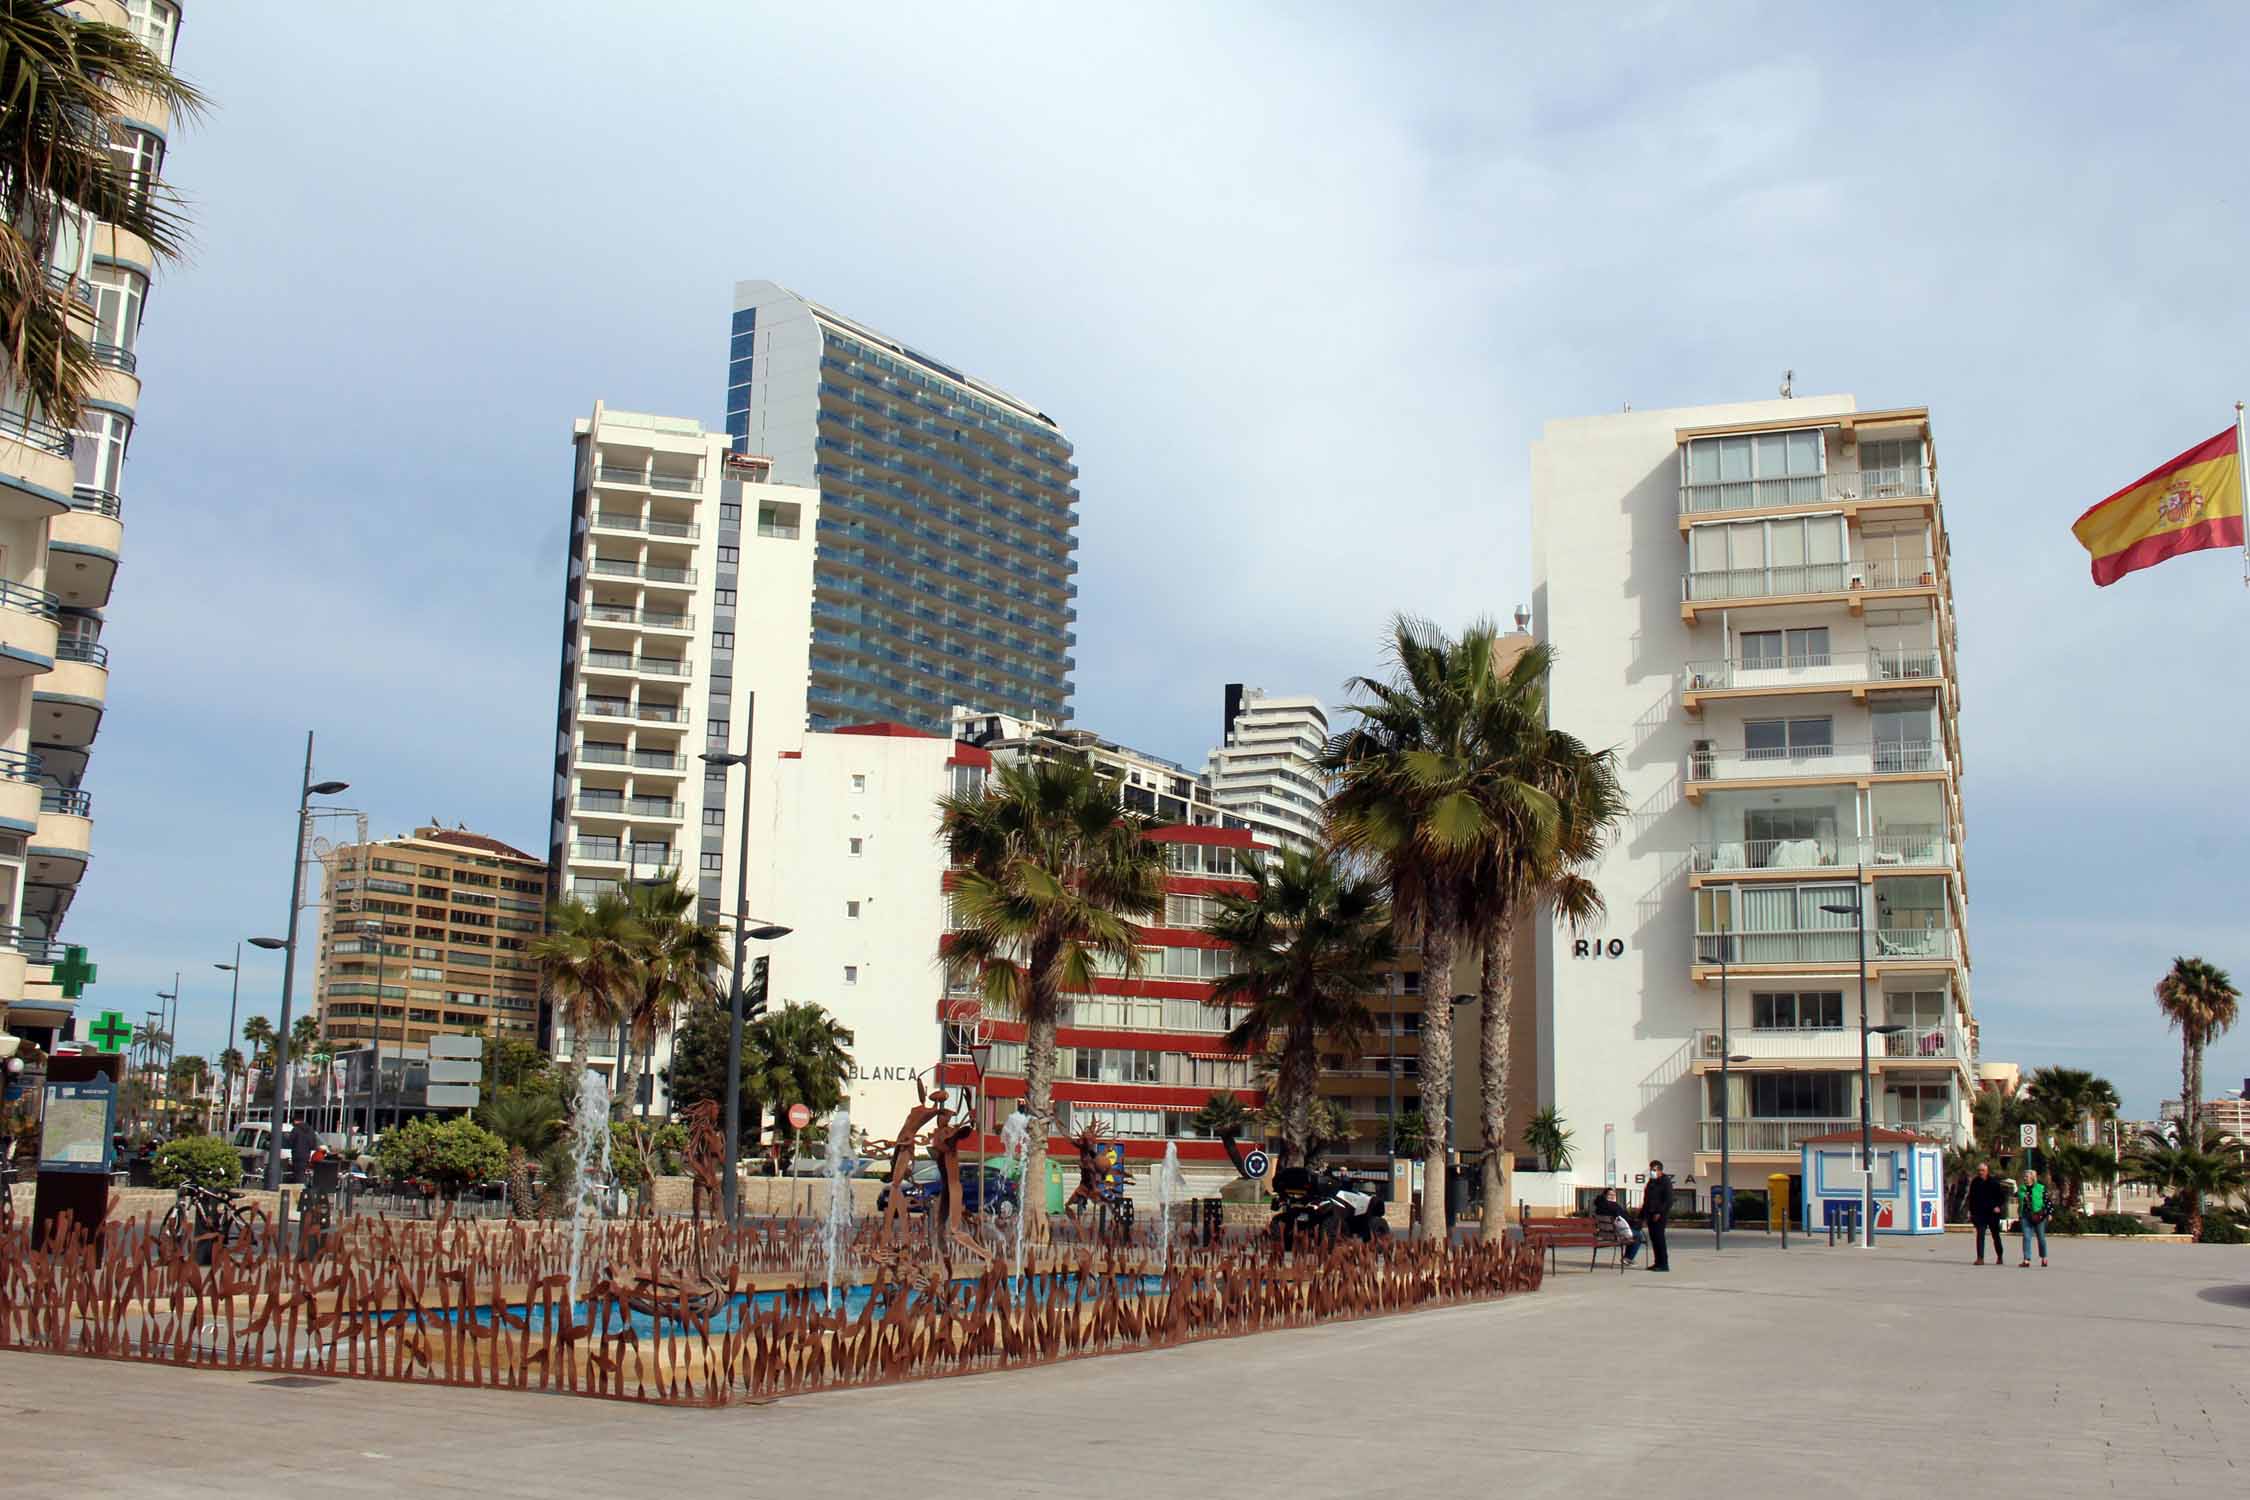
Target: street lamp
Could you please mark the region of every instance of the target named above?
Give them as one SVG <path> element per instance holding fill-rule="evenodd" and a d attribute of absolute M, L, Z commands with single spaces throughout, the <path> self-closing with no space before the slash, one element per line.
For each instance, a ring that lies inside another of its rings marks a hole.
<path fill-rule="evenodd" d="M 156 991 L 156 998 L 168 1004 L 169 1008 L 163 1023 L 165 1034 L 165 1064 L 168 1084 L 169 1069 L 176 1051 L 177 1010 L 180 987 L 180 972 L 175 970 L 175 982 L 171 991 Z"/>
<path fill-rule="evenodd" d="M 285 939 L 251 938 L 254 946 L 284 952 L 284 964 L 279 1017 L 274 1048 L 277 1072 L 272 1117 L 272 1148 L 267 1153 L 263 1186 L 271 1192 L 280 1186 L 280 1135 L 287 1127 L 290 1096 L 289 1055 L 295 961 L 302 895 L 303 865 L 311 796 L 331 796 L 347 789 L 349 784 L 339 780 L 312 782 L 314 735 L 308 730 L 303 777 L 300 782 L 300 798 L 293 838 L 289 908 Z"/>
<path fill-rule="evenodd" d="M 238 1009 L 241 942 L 237 940 L 234 963 L 214 963 L 214 968 L 232 974 L 232 988 L 227 1036 L 227 1052 L 238 1051 L 236 1019 Z M 225 1091 L 224 1132 L 231 1135 L 233 1127 L 231 1080 L 231 1068 L 223 1055 L 221 1060 L 222 1086 Z"/>
<path fill-rule="evenodd" d="M 740 1138 L 739 1080 L 741 1067 L 744 1018 L 742 1004 L 746 942 L 752 937 L 768 942 L 788 934 L 790 929 L 768 922 L 752 927 L 746 911 L 750 823 L 750 744 L 754 728 L 755 692 L 746 694 L 744 751 L 737 753 L 716 749 L 703 752 L 699 758 L 708 766 L 742 769 L 738 836 L 735 932 L 729 988 L 729 1023 L 725 1094 L 723 1102 L 725 1169 L 722 1185 L 723 1208 L 730 1226 L 738 1221 L 739 1189 L 737 1166 Z"/>
<path fill-rule="evenodd" d="M 381 1008 L 383 983 L 382 924 L 380 920 L 368 919 L 359 924 L 362 942 L 372 941 L 375 955 L 375 968 L 372 1069 L 368 1093 L 366 1135 L 371 1147 L 376 1134 L 381 1067 Z M 400 1051 L 403 1077 L 405 1037 L 405 1003 L 402 999 L 402 1034 Z"/>
<path fill-rule="evenodd" d="M 1728 1006 L 1729 1002 L 1728 981 L 1734 933 L 1715 934 L 1721 983 L 1721 1038 L 1720 1060 L 1721 1096 L 1719 1109 L 1720 1137 L 1720 1170 L 1712 1218 L 1716 1249 L 1723 1249 L 1723 1233 L 1731 1224 L 1731 1064 L 1753 1060 L 1748 1054 L 1731 1054 Z"/>
<path fill-rule="evenodd" d="M 1860 1249 L 1872 1248 L 1872 1224 L 1874 1207 L 1870 1064 L 1870 1035 L 1892 1035 L 1908 1029 L 1899 1023 L 1873 1027 L 1869 1024 L 1865 914 L 1865 873 L 1863 864 L 1859 866 L 1851 905 L 1822 904 L 1821 911 L 1854 917 L 1855 943 L 1858 950 L 1860 1079 L 1859 1108 L 1861 1131 L 1861 1172 L 1863 1183 Z"/>

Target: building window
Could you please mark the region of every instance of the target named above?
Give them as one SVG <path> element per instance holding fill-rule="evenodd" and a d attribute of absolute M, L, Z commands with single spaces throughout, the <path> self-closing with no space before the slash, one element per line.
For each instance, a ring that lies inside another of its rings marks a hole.
<path fill-rule="evenodd" d="M 1786 759 L 1828 756 L 1834 749 L 1833 720 L 1828 717 L 1815 718 L 1752 720 L 1744 722 L 1746 758 L 1754 760 Z"/>
<path fill-rule="evenodd" d="M 734 608 L 736 601 L 736 589 L 714 589 L 714 606 L 720 608 Z"/>
<path fill-rule="evenodd" d="M 717 807 L 703 809 L 702 821 L 704 826 L 716 828 L 723 827 L 725 822 L 725 809 Z"/>
<path fill-rule="evenodd" d="M 851 779 L 851 791 L 856 794 L 862 793 L 866 790 L 867 778 L 864 774 L 852 774 Z"/>
<path fill-rule="evenodd" d="M 859 900 L 854 899 L 846 901 L 846 914 L 848 918 L 855 919 L 861 917 L 861 904 Z"/>
<path fill-rule="evenodd" d="M 863 853 L 863 838 L 854 836 L 848 839 L 848 852 L 853 857 L 860 857 Z"/>
<path fill-rule="evenodd" d="M 739 548 L 732 546 L 722 545 L 717 548 L 717 560 L 721 565 L 739 563 Z"/>
<path fill-rule="evenodd" d="M 1754 993 L 1752 1024 L 1755 1029 L 1840 1029 L 1843 1025 L 1843 998 L 1840 991 L 1794 993 Z"/>
<path fill-rule="evenodd" d="M 739 523 L 741 519 L 741 505 L 736 502 L 721 502 L 719 509 L 719 518 L 722 523 L 732 522 Z"/>
<path fill-rule="evenodd" d="M 704 852 L 700 854 L 699 866 L 702 871 L 708 873 L 717 873 L 723 870 L 723 854 L 719 852 Z"/>
<path fill-rule="evenodd" d="M 722 744 L 729 738 L 730 720 L 720 718 L 709 718 L 707 722 L 707 737 L 711 740 Z"/>
<path fill-rule="evenodd" d="M 844 965 L 843 970 L 843 982 L 847 985 L 856 985 L 858 981 L 858 965 Z"/>
<path fill-rule="evenodd" d="M 734 646 L 734 634 L 730 631 L 724 632 L 714 631 L 711 637 L 711 650 L 715 653 L 731 653 Z"/>

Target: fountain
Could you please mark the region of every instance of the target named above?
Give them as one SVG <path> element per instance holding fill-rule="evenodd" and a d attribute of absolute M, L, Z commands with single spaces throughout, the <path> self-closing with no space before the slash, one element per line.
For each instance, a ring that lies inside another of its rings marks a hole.
<path fill-rule="evenodd" d="M 1154 1174 L 1154 1186 L 1158 1216 L 1156 1239 L 1159 1267 L 1170 1266 L 1175 1211 L 1178 1205 L 1186 1201 L 1186 1184 L 1180 1169 L 1176 1142 L 1167 1141 L 1164 1155 Z"/>
<path fill-rule="evenodd" d="M 847 1258 L 854 1230 L 855 1213 L 850 1174 L 853 1163 L 851 1152 L 851 1122 L 847 1107 L 838 1105 L 828 1119 L 825 1167 L 828 1189 L 827 1210 L 822 1232 L 826 1278 L 826 1307 L 832 1310 L 838 1307 L 837 1290 L 840 1269 L 848 1271 Z"/>
<path fill-rule="evenodd" d="M 577 1104 L 572 1123 L 572 1153 L 574 1185 L 568 1294 L 573 1303 L 578 1296 L 585 1224 L 590 1209 L 597 1218 L 601 1212 L 600 1194 L 607 1190 L 611 1166 L 610 1092 L 605 1074 L 591 1067 L 581 1072 Z M 592 1170 L 598 1159 L 599 1180 Z"/>
<path fill-rule="evenodd" d="M 1017 1186 L 1017 1208 L 1013 1230 L 1013 1273 L 1020 1279 L 1024 1269 L 1024 1221 L 1032 1211 L 1033 1187 L 1025 1178 L 1030 1140 L 1029 1116 L 1021 1111 L 1009 1115 L 1002 1125 L 1001 1140 Z"/>

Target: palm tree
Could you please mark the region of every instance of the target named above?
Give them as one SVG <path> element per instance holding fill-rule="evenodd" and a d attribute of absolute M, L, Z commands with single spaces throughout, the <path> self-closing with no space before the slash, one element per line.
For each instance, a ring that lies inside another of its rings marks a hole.
<path fill-rule="evenodd" d="M 2065 1207 L 2075 1210 L 2083 1207 L 2084 1189 L 2089 1182 L 2103 1184 L 2115 1182 L 2121 1171 L 2119 1159 L 2105 1148 L 2071 1139 L 2059 1143 L 2048 1155 L 2050 1174 L 2061 1190 Z"/>
<path fill-rule="evenodd" d="M 1539 1155 L 1547 1172 L 1567 1171 L 1574 1157 L 1573 1139 L 1575 1132 L 1567 1126 L 1557 1107 L 1551 1105 L 1543 1108 L 1526 1124 L 1525 1142 Z"/>
<path fill-rule="evenodd" d="M 1592 752 L 1578 738 L 1548 726 L 1545 687 L 1554 654 L 1541 644 L 1519 653 L 1506 671 L 1487 675 L 1479 705 L 1477 733 L 1485 766 L 1477 795 L 1485 803 L 1492 832 L 1465 890 L 1465 905 L 1480 945 L 1480 1089 L 1484 1235 L 1496 1238 L 1505 1230 L 1504 1138 L 1510 1073 L 1513 931 L 1518 915 L 1544 906 L 1578 931 L 1600 919 L 1606 908 L 1601 894 L 1583 872 L 1599 859 L 1614 824 L 1627 810 L 1611 751 Z"/>
<path fill-rule="evenodd" d="M 1064 994 L 1091 992 L 1098 964 L 1129 978 L 1140 971 L 1136 921 L 1154 918 L 1164 906 L 1164 847 L 1144 837 L 1153 822 L 1121 808 L 1116 784 L 1079 763 L 1044 761 L 1001 769 L 979 794 L 957 794 L 940 799 L 940 835 L 955 865 L 950 896 L 955 929 L 943 943 L 940 957 L 950 980 L 980 978 L 984 1000 L 1025 1020 L 1028 1134 L 1024 1181 L 1041 1182 L 1053 1114 L 1056 1031 Z"/>
<path fill-rule="evenodd" d="M 751 1023 L 744 1031 L 743 1082 L 745 1092 L 762 1103 L 770 1115 L 778 1148 L 789 1148 L 797 1134 L 786 1118 L 789 1105 L 801 1103 L 823 1120 L 842 1101 L 851 1066 L 850 1050 L 855 1035 L 818 1004 L 791 1002 Z"/>
<path fill-rule="evenodd" d="M 1275 1103 L 1283 1165 L 1309 1161 L 1315 1141 L 1312 1116 L 1317 1090 L 1318 1047 L 1324 1037 L 1355 1050 L 1374 1027 L 1363 997 L 1378 986 L 1397 952 L 1379 879 L 1348 871 L 1332 853 L 1287 850 L 1277 859 L 1248 859 L 1249 889 L 1221 892 L 1207 930 L 1233 947 L 1233 970 L 1215 983 L 1208 1003 L 1242 1012 L 1227 1036 L 1228 1045 L 1248 1054 L 1275 1052 Z"/>
<path fill-rule="evenodd" d="M 2204 1137 L 2200 1149 L 2188 1143 L 2194 1139 L 2183 1132 L 2178 1144 L 2158 1132 L 2145 1132 L 2135 1149 L 2129 1153 L 2122 1167 L 2127 1176 L 2173 1196 L 2185 1210 L 2184 1231 L 2200 1242 L 2204 1231 L 2204 1200 L 2242 1195 L 2250 1181 L 2239 1153 L 2222 1133 L 2212 1131 Z"/>
<path fill-rule="evenodd" d="M 629 899 L 615 889 L 604 892 L 590 905 L 574 897 L 558 902 L 550 909 L 548 931 L 528 946 L 527 954 L 539 967 L 549 992 L 571 1034 L 571 1067 L 574 1075 L 582 1075 L 587 1066 L 591 1030 L 614 1026 L 622 1019 L 637 976 L 642 933 Z"/>
<path fill-rule="evenodd" d="M 1214 1139 L 1224 1134 L 1241 1134 L 1252 1121 L 1252 1113 L 1239 1097 L 1229 1090 L 1212 1094 L 1192 1118 L 1191 1125 L 1201 1136 Z"/>
<path fill-rule="evenodd" d="M 1479 732 L 1479 707 L 1489 700 L 1497 631 L 1479 621 L 1456 642 L 1425 621 L 1402 615 L 1394 619 L 1386 652 L 1394 668 L 1389 679 L 1353 678 L 1346 689 L 1365 696 L 1348 705 L 1360 721 L 1330 740 L 1321 765 L 1334 779 L 1326 814 L 1331 841 L 1344 853 L 1373 859 L 1387 881 L 1401 936 L 1420 940 L 1426 1001 L 1421 1038 L 1421 1109 L 1430 1123 L 1448 1119 L 1453 1069 L 1451 986 L 1455 949 L 1473 913 L 1463 899 L 1481 857 L 1503 834 L 1491 811 L 1499 799 Z M 1527 791 L 1517 802 L 1540 838 L 1553 837 L 1552 799 Z M 1423 1194 L 1422 1231 L 1432 1241 L 1445 1237 L 1444 1194 L 1434 1189 Z M 1427 1182 L 1444 1183 L 1449 1141 L 1433 1127 L 1425 1156 Z"/>
<path fill-rule="evenodd" d="M 2190 1142 L 2200 1139 L 2203 1059 L 2206 1044 L 2236 1024 L 2240 997 L 2228 974 L 2200 958 L 2179 957 L 2155 988 L 2155 997 L 2169 1024 L 2182 1033 L 2182 1139 Z"/>
<path fill-rule="evenodd" d="M 67 302 L 77 270 L 73 246 L 91 217 L 137 235 L 163 260 L 178 256 L 183 228 L 171 190 L 135 170 L 128 154 L 113 151 L 112 130 L 132 96 L 154 97 L 182 117 L 198 112 L 202 97 L 123 28 L 76 18 L 52 0 L 0 0 L 0 164 L 0 365 L 0 383 L 21 406 L 8 415 L 18 423 L 38 415 L 64 426 L 73 425 L 98 370 L 88 341 L 71 326 Z M 58 267 L 65 285 L 58 286 L 49 268 L 66 253 L 74 263 Z"/>
<path fill-rule="evenodd" d="M 251 1045 L 253 1066 L 262 1069 L 267 1066 L 276 1036 L 272 1023 L 263 1015 L 252 1015 L 242 1023 L 240 1034 L 243 1041 Z"/>
<path fill-rule="evenodd" d="M 655 883 L 635 887 L 631 900 L 633 917 L 640 930 L 638 969 L 624 1016 L 624 1033 L 631 1046 L 640 1051 L 641 1097 L 654 1099 L 650 1079 L 658 1037 L 671 1029 L 683 1007 L 716 997 L 715 969 L 727 960 L 726 929 L 691 916 L 697 901 L 694 891 L 674 883 Z"/>
<path fill-rule="evenodd" d="M 477 1121 L 510 1148 L 535 1159 L 558 1139 L 562 1121 L 562 1111 L 556 1098 L 548 1093 L 507 1091 L 486 1099 L 477 1110 Z"/>

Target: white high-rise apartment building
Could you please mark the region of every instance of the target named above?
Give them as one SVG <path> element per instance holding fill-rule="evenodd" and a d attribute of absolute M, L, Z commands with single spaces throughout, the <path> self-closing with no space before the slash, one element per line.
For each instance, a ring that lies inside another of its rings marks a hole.
<path fill-rule="evenodd" d="M 1327 717 L 1317 697 L 1269 695 L 1261 689 L 1231 683 L 1225 688 L 1224 739 L 1207 757 L 1206 775 L 1214 802 L 1280 847 L 1309 851 L 1319 843 L 1326 790 L 1316 765 L 1328 735 Z"/>
<path fill-rule="evenodd" d="M 1536 634 L 1558 648 L 1549 704 L 1553 722 L 1596 746 L 1615 746 L 1630 812 L 1592 876 L 1608 900 L 1607 925 L 1581 936 L 1543 925 L 1539 940 L 1538 1091 L 1586 1145 L 1573 1174 L 1590 1185 L 1613 1166 L 1627 1185 L 1655 1159 L 1704 1186 L 1717 1177 L 1723 1102 L 1736 1187 L 1763 1187 L 1769 1172 L 1795 1173 L 1803 1138 L 1858 1127 L 1862 963 L 1872 1036 L 1873 1122 L 1964 1142 L 1976 1076 L 1966 918 L 1958 683 L 1949 551 L 1926 410 L 1862 411 L 1846 396 L 1617 414 L 1552 422 L 1533 449 Z M 1721 1057 L 1734 1062 L 1722 1100 Z"/>
<path fill-rule="evenodd" d="M 73 334 L 85 341 L 97 371 L 73 430 L 57 424 L 18 393 L 0 389 L 0 1025 L 45 1047 L 70 1035 L 76 1004 L 53 982 L 62 926 L 89 863 L 92 802 L 85 785 L 92 745 L 105 716 L 108 674 L 105 616 L 122 556 L 125 464 L 141 405 L 138 340 L 156 257 L 139 237 L 65 203 L 48 275 L 65 297 Z M 109 123 L 111 153 L 135 194 L 160 191 L 170 117 L 161 101 L 128 94 L 123 115 Z M 64 8 L 82 19 L 125 28 L 167 64 L 173 57 L 181 10 L 172 0 L 76 0 Z"/>

